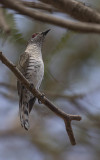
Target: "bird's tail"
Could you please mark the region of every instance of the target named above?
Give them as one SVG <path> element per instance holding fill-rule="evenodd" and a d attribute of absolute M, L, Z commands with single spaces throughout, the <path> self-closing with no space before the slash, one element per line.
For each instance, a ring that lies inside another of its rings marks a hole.
<path fill-rule="evenodd" d="M 19 105 L 20 119 L 22 127 L 24 127 L 27 131 L 29 128 L 29 114 L 31 111 L 35 102 L 36 98 L 34 97 L 32 98 L 27 102 L 23 102 Z"/>
<path fill-rule="evenodd" d="M 24 127 L 27 131 L 29 128 L 29 110 L 28 103 L 23 103 L 20 107 L 19 111 L 20 113 L 20 119 L 22 127 Z"/>

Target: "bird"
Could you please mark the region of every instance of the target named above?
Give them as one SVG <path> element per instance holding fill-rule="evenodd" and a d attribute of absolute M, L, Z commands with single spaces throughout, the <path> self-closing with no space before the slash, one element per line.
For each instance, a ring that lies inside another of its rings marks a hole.
<path fill-rule="evenodd" d="M 41 83 L 43 79 L 44 73 L 44 63 L 42 57 L 42 53 L 41 49 L 45 38 L 47 34 L 50 30 L 50 29 L 47 30 L 42 32 L 34 33 L 31 38 L 28 42 L 27 46 L 24 53 L 20 56 L 20 58 L 17 67 L 19 70 L 23 75 L 29 82 L 31 84 L 33 84 L 36 89 L 39 90 Z M 19 111 L 21 126 L 28 130 L 30 126 L 29 125 L 29 115 L 31 111 L 36 100 L 36 98 L 18 79 L 17 82 L 17 87 L 19 99 Z"/>

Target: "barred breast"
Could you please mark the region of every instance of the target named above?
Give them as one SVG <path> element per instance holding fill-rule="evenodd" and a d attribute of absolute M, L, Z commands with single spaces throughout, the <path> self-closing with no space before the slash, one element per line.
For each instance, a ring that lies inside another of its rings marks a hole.
<path fill-rule="evenodd" d="M 33 83 L 36 89 L 39 89 L 40 86 L 43 78 L 44 72 L 44 64 L 42 59 L 38 57 L 37 59 L 37 57 L 35 58 L 34 56 L 30 56 L 29 59 L 29 63 L 28 63 L 25 75 L 26 79 L 28 79 L 30 83 Z"/>

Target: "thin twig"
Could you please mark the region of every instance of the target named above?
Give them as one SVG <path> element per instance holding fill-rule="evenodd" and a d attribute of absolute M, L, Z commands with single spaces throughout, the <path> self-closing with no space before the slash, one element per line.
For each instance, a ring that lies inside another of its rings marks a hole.
<path fill-rule="evenodd" d="M 70 21 L 65 19 L 65 20 L 61 18 L 54 17 L 53 15 L 47 14 L 39 11 L 35 11 L 34 9 L 34 11 L 27 8 L 22 4 L 18 1 L 14 0 L 15 1 L 11 0 L 0 0 L 0 3 L 4 5 L 5 7 L 13 9 L 23 15 L 26 15 L 30 17 L 43 22 L 48 22 L 46 23 L 52 24 L 65 28 L 67 28 L 74 31 L 85 33 L 100 33 L 100 25 L 96 24 L 92 24 L 92 26 L 90 23 L 76 22 Z"/>
<path fill-rule="evenodd" d="M 71 144 L 74 145 L 76 144 L 73 132 L 71 126 L 71 121 L 74 120 L 80 121 L 81 119 L 82 118 L 78 115 L 75 115 L 67 114 L 58 108 L 44 96 L 29 83 L 22 74 L 13 63 L 10 62 L 2 53 L 1 51 L 0 54 L 0 59 L 2 62 L 3 63 L 12 71 L 15 75 L 25 86 L 32 94 L 36 97 L 51 110 L 57 115 L 63 119 L 65 123 L 66 128 Z"/>

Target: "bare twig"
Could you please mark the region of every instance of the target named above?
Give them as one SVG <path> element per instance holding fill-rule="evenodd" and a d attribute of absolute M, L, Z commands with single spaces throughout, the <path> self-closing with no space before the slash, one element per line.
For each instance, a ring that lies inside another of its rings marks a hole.
<path fill-rule="evenodd" d="M 23 4 L 27 7 L 39 9 L 41 9 L 52 13 L 53 11 L 57 11 L 57 9 L 56 9 L 50 5 L 49 5 L 42 3 L 31 2 L 27 1 L 29 2 L 25 1 L 21 1 L 22 3 Z"/>
<path fill-rule="evenodd" d="M 66 13 L 67 13 L 76 19 L 80 20 L 81 21 L 96 23 L 100 23 L 100 13 L 93 9 L 89 7 L 85 6 L 85 4 L 81 2 L 74 0 L 39 0 L 47 4 L 53 5 L 53 7 L 54 7 Z"/>
<path fill-rule="evenodd" d="M 100 25 L 96 24 L 92 24 L 92 25 L 89 23 L 78 22 L 74 22 L 67 20 L 66 20 L 52 16 L 52 15 L 44 13 L 39 11 L 35 11 L 35 10 L 33 11 L 27 8 L 22 4 L 18 1 L 14 0 L 15 1 L 11 0 L 0 0 L 0 3 L 4 5 L 6 7 L 13 9 L 21 14 L 26 15 L 30 17 L 40 21 L 45 22 L 56 25 L 61 27 L 70 29 L 74 31 L 89 33 L 100 33 Z"/>
<path fill-rule="evenodd" d="M 10 33 L 10 28 L 6 22 L 4 17 L 2 8 L 0 8 L 0 28 L 3 30 L 5 31 L 3 32 Z"/>
<path fill-rule="evenodd" d="M 2 53 L 1 51 L 0 54 L 0 59 L 2 62 L 3 63 L 12 71 L 15 75 L 25 86 L 32 94 L 36 97 L 51 110 L 57 115 L 63 119 L 65 123 L 66 129 L 70 139 L 71 144 L 74 145 L 76 144 L 73 132 L 71 126 L 71 121 L 74 120 L 80 121 L 81 119 L 82 118 L 78 115 L 73 115 L 67 114 L 58 108 L 44 96 L 29 83 L 22 74 L 16 67 L 16 66 L 9 61 Z"/>

